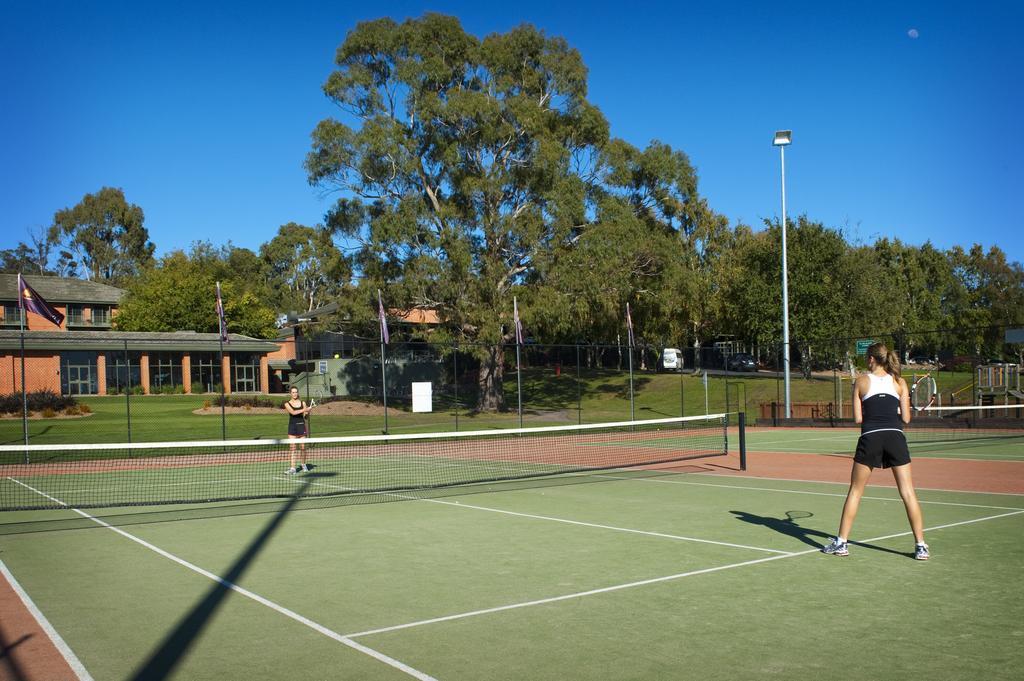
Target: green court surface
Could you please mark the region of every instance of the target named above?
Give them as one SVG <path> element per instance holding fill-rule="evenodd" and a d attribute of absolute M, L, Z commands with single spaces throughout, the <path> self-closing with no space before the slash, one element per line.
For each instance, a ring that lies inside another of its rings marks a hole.
<path fill-rule="evenodd" d="M 969 460 L 1014 461 L 1024 461 L 1024 430 L 997 432 L 976 431 L 971 432 L 908 429 L 907 437 L 912 457 L 922 457 Z M 776 452 L 806 454 L 853 455 L 860 431 L 854 428 L 752 428 L 747 430 L 747 446 L 753 452 Z"/>
<path fill-rule="evenodd" d="M 0 513 L 0 559 L 93 679 L 554 679 L 1019 679 L 1024 657 L 1024 601 L 1020 589 L 1020 567 L 1024 562 L 1024 496 L 920 490 L 932 560 L 915 562 L 903 507 L 893 489 L 871 487 L 860 508 L 849 558 L 826 556 L 817 551 L 837 526 L 845 485 L 698 474 L 699 462 L 668 471 L 614 471 L 440 490 L 435 493 L 103 511 L 41 511 Z M 752 432 L 752 441 L 777 436 L 778 431 Z M 312 473 L 298 485 L 318 482 Z"/>

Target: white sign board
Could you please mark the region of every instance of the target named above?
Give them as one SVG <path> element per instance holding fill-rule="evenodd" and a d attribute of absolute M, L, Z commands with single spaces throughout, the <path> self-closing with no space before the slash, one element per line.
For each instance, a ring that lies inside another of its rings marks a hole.
<path fill-rule="evenodd" d="M 412 382 L 412 412 L 432 412 L 432 382 Z"/>
<path fill-rule="evenodd" d="M 319 374 L 323 375 L 328 373 L 328 362 L 322 360 L 318 362 L 318 370 Z"/>

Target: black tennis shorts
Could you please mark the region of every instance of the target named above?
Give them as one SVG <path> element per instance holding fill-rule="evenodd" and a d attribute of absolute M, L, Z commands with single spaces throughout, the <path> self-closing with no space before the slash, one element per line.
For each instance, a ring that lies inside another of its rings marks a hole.
<path fill-rule="evenodd" d="M 288 435 L 293 436 L 306 436 L 306 426 L 304 420 L 300 421 L 289 421 Z"/>
<path fill-rule="evenodd" d="M 904 432 L 897 430 L 885 430 L 866 433 L 861 435 L 858 441 L 854 460 L 871 468 L 887 468 L 909 464 L 911 460 Z"/>

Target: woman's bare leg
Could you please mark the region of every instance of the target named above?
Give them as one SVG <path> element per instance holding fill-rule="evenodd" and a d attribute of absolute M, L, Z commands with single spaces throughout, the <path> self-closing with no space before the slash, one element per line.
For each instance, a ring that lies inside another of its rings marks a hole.
<path fill-rule="evenodd" d="M 847 496 L 842 513 L 838 536 L 848 541 L 852 525 L 859 509 L 859 505 L 872 470 L 869 466 L 855 462 L 851 472 L 851 481 Z"/>
<path fill-rule="evenodd" d="M 916 542 L 924 544 L 923 517 L 919 502 L 912 482 L 911 465 L 909 464 L 893 467 L 892 472 L 900 494 L 905 506 L 908 519 Z"/>

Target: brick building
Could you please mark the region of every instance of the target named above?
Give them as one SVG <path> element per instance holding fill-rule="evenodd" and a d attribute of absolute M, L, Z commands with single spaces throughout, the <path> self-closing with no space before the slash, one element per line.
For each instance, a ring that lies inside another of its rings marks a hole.
<path fill-rule="evenodd" d="M 66 316 L 61 328 L 30 312 L 25 315 L 25 383 L 28 391 L 45 390 L 74 395 L 102 395 L 129 391 L 147 394 L 162 392 L 220 392 L 220 384 L 226 375 L 225 392 L 267 392 L 271 387 L 268 356 L 279 351 L 279 344 L 231 333 L 221 360 L 218 334 L 186 331 L 167 333 L 119 332 L 112 328 L 124 290 L 101 283 L 56 277 L 31 275 L 23 277 L 36 292 Z M 17 275 L 0 274 L 0 302 L 4 317 L 0 318 L 0 395 L 21 392 L 21 311 L 18 306 Z"/>

